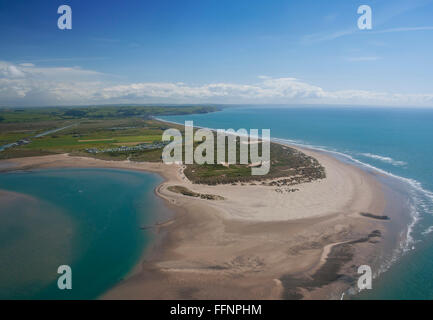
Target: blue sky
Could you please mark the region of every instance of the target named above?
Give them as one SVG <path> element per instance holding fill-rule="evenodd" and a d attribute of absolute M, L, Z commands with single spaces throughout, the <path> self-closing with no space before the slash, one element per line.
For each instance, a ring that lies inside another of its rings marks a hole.
<path fill-rule="evenodd" d="M 174 1 L 94 1 L 70 0 L 24 1 L 0 0 L 0 105 L 52 105 L 118 103 L 306 103 L 423 106 L 433 106 L 433 0 L 356 1 L 346 0 L 319 1 L 315 0 L 291 1 L 218 0 Z M 357 26 L 357 7 L 363 4 L 370 5 L 373 13 L 373 30 L 359 30 Z M 57 25 L 57 8 L 64 3 L 72 7 L 72 30 L 58 30 Z"/>

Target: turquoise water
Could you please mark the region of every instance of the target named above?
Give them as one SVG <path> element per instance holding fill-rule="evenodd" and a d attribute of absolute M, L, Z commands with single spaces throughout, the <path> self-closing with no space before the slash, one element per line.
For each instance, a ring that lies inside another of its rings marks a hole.
<path fill-rule="evenodd" d="M 182 123 L 186 120 L 194 120 L 194 125 L 216 129 L 271 128 L 271 137 L 292 143 L 327 150 L 349 161 L 370 169 L 377 169 L 404 185 L 409 198 L 407 215 L 411 220 L 407 241 L 401 244 L 402 256 L 390 269 L 373 282 L 373 290 L 362 294 L 360 298 L 379 299 L 433 299 L 433 203 L 433 172 L 432 168 L 433 150 L 432 146 L 433 136 L 433 110 L 409 108 L 392 109 L 388 108 L 328 107 L 290 107 L 253 106 L 243 107 L 227 108 L 220 112 L 205 114 L 162 117 L 166 120 Z"/>
<path fill-rule="evenodd" d="M 0 299 L 87 299 L 96 298 L 123 278 L 132 269 L 151 240 L 152 234 L 148 231 L 140 230 L 141 226 L 151 224 L 160 219 L 162 207 L 159 199 L 154 196 L 153 191 L 155 186 L 162 181 L 157 175 L 123 170 L 103 169 L 51 169 L 26 172 L 15 172 L 0 174 L 0 189 L 15 192 L 15 200 L 4 202 L 0 215 Z M 72 267 L 72 290 L 61 290 L 57 289 L 57 266 L 66 264 Z"/>

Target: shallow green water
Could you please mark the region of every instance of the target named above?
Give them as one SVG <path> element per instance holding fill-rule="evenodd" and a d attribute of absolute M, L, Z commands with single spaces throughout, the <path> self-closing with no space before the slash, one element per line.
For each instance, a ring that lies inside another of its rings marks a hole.
<path fill-rule="evenodd" d="M 152 235 L 149 231 L 140 230 L 140 226 L 150 224 L 163 219 L 163 214 L 167 214 L 160 200 L 154 196 L 153 189 L 161 180 L 157 175 L 123 170 L 101 169 L 52 169 L 27 172 L 14 172 L 0 175 L 0 189 L 15 192 L 2 198 L 0 215 L 0 299 L 79 299 L 96 298 L 123 278 L 138 261 L 143 251 L 150 243 Z M 66 264 L 72 267 L 72 290 L 61 290 L 57 289 L 57 266 Z"/>

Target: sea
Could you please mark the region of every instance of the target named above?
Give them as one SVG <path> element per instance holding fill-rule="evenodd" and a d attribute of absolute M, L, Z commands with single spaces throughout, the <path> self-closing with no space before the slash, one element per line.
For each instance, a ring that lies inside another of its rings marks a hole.
<path fill-rule="evenodd" d="M 409 107 L 404 108 L 344 106 L 293 106 L 254 105 L 225 107 L 222 111 L 205 114 L 183 115 L 159 117 L 163 120 L 179 123 L 192 120 L 195 126 L 216 129 L 270 129 L 272 139 L 279 142 L 301 146 L 326 152 L 342 160 L 356 165 L 369 172 L 375 173 L 389 188 L 394 188 L 394 200 L 390 200 L 388 210 L 401 211 L 405 218 L 405 236 L 398 240 L 391 258 L 386 259 L 375 273 L 372 289 L 341 296 L 346 299 L 433 299 L 433 149 L 433 109 Z M 395 198 L 395 194 L 400 195 L 401 200 Z"/>
<path fill-rule="evenodd" d="M 67 168 L 9 172 L 0 174 L 0 190 L 6 190 L 12 194 L 7 197 L 10 201 L 3 201 L 0 210 L 0 299 L 94 299 L 99 297 L 129 274 L 140 260 L 146 249 L 150 247 L 155 234 L 149 226 L 161 221 L 170 214 L 165 208 L 161 200 L 155 196 L 154 189 L 163 179 L 155 174 L 124 170 L 104 169 L 87 169 Z M 60 290 L 57 281 L 64 273 L 58 273 L 58 268 L 64 264 L 71 268 L 72 290 Z"/>

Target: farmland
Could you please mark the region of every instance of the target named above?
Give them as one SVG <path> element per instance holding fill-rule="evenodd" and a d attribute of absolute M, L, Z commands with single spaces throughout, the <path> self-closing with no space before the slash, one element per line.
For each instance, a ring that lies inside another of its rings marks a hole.
<path fill-rule="evenodd" d="M 216 107 L 197 106 L 157 107 L 138 106 L 126 107 L 100 106 L 102 107 L 70 108 L 40 108 L 18 109 L 0 109 L 0 147 L 24 139 L 31 141 L 27 144 L 22 144 L 0 151 L 0 159 L 61 153 L 68 153 L 76 155 L 91 156 L 107 159 L 122 160 L 128 158 L 144 161 L 159 161 L 161 150 L 158 157 L 156 151 L 152 150 L 141 152 L 92 155 L 85 151 L 89 149 L 104 149 L 150 144 L 161 141 L 162 133 L 168 126 L 151 118 L 155 116 L 174 114 L 202 113 L 217 111 Z M 43 136 L 37 137 L 45 132 L 51 132 Z M 56 132 L 52 132 L 57 128 L 63 129 Z"/>

